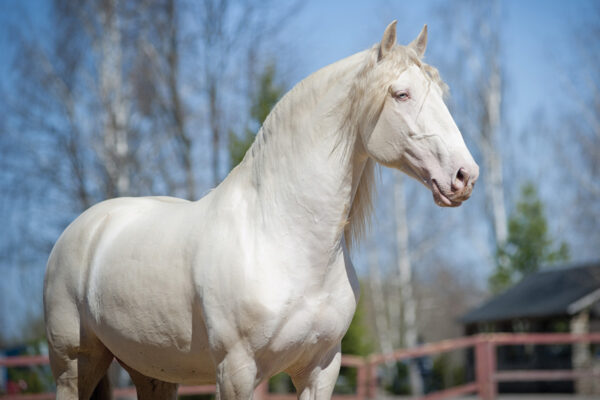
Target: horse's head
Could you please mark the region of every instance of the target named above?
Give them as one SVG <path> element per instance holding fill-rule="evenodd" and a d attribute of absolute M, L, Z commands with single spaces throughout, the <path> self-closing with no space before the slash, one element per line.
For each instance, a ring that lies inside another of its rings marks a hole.
<path fill-rule="evenodd" d="M 421 62 L 426 47 L 427 37 L 426 25 L 417 38 L 407 46 L 396 46 L 396 22 L 394 21 L 386 29 L 379 47 L 377 62 L 372 71 L 371 82 L 377 91 L 381 92 L 385 91 L 385 98 L 378 108 L 379 113 L 372 125 L 373 129 L 363 130 L 363 144 L 369 156 L 383 165 L 399 169 L 423 183 L 432 191 L 435 202 L 440 206 L 452 207 L 458 206 L 470 196 L 480 170 L 466 146 L 459 131 L 443 100 L 443 85 L 435 69 Z"/>

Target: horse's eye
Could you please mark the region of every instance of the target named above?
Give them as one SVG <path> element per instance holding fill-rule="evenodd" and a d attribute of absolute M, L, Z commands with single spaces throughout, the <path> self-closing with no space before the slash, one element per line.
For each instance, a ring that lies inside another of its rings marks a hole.
<path fill-rule="evenodd" d="M 395 99 L 401 101 L 405 101 L 409 99 L 410 97 L 409 93 L 406 91 L 401 91 L 394 93 L 393 96 Z"/>

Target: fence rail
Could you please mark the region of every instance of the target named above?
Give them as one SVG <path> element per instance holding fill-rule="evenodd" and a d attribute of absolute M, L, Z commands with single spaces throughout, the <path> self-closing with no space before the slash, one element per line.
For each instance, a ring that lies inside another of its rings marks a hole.
<path fill-rule="evenodd" d="M 388 354 L 376 354 L 366 358 L 346 355 L 342 356 L 342 366 L 357 369 L 357 382 L 356 393 L 349 395 L 334 395 L 333 400 L 357 400 L 374 399 L 378 397 L 378 386 L 377 367 L 381 364 L 406 360 L 463 349 L 474 349 L 475 381 L 424 395 L 421 400 L 439 400 L 469 394 L 476 394 L 481 400 L 496 400 L 498 382 L 513 381 L 546 381 L 569 380 L 595 376 L 600 377 L 600 372 L 591 370 L 519 370 L 497 371 L 496 350 L 498 346 L 571 344 L 580 343 L 600 343 L 600 333 L 582 334 L 560 334 L 534 333 L 532 334 L 486 334 L 447 340 L 409 349 L 400 349 Z M 47 365 L 49 361 L 47 356 L 20 356 L 0 358 L 0 367 L 27 367 Z M 262 400 L 291 400 L 297 397 L 293 394 L 269 393 L 267 382 L 262 382 L 255 392 L 255 398 Z M 49 400 L 55 397 L 55 393 L 16 394 L 0 395 L 0 400 Z M 206 394 L 215 392 L 215 385 L 205 385 L 201 386 L 179 386 L 179 395 Z M 114 388 L 113 397 L 135 397 L 135 388 Z"/>

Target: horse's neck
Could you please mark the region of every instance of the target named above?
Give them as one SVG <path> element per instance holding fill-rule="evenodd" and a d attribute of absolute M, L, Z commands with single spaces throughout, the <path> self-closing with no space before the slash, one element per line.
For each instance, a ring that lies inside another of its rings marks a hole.
<path fill-rule="evenodd" d="M 341 132 L 343 113 L 338 107 L 348 95 L 354 78 L 364 55 L 359 54 L 325 68 L 300 83 L 281 100 L 265 122 L 253 146 L 240 166 L 239 175 L 250 179 L 252 187 L 255 191 L 257 216 L 266 229 L 297 239 L 298 246 L 303 246 L 322 259 L 326 252 L 331 257 L 341 253 L 343 233 L 346 225 L 353 198 L 367 158 L 356 155 L 355 143 L 343 141 L 356 141 L 351 135 Z"/>

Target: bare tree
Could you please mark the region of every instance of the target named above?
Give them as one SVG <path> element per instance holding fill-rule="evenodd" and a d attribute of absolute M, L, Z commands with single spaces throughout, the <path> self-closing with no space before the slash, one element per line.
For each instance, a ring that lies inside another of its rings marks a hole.
<path fill-rule="evenodd" d="M 402 308 L 403 345 L 407 348 L 413 348 L 418 345 L 417 315 L 417 307 L 413 291 L 413 284 L 411 258 L 409 247 L 409 231 L 403 177 L 400 172 L 397 172 L 394 187 L 395 216 L 396 222 L 397 261 L 399 289 L 401 299 L 400 304 Z M 413 395 L 423 395 L 423 382 L 416 363 L 412 359 L 409 365 L 409 377 Z"/>
<path fill-rule="evenodd" d="M 600 4 L 594 3 L 588 5 L 584 18 L 578 21 L 578 29 L 570 34 L 571 53 L 560 60 L 560 67 L 563 71 L 560 89 L 573 103 L 573 107 L 565 107 L 559 113 L 556 124 L 547 128 L 554 133 L 557 150 L 557 163 L 561 166 L 562 180 L 557 184 L 563 187 L 572 189 L 574 206 L 568 208 L 564 206 L 564 199 L 560 197 L 560 211 L 569 210 L 565 214 L 575 222 L 577 227 L 572 233 L 576 242 L 574 247 L 581 250 L 573 253 L 586 258 L 598 258 L 597 245 L 600 241 L 600 232 L 597 227 L 600 216 L 600 147 L 600 71 L 598 67 L 600 60 Z"/>
<path fill-rule="evenodd" d="M 184 73 L 183 65 L 192 62 L 191 57 L 183 57 L 193 46 L 193 42 L 184 38 L 190 34 L 181 19 L 187 10 L 185 3 L 175 0 L 164 0 L 157 2 L 142 2 L 145 12 L 139 13 L 138 32 L 134 39 L 135 44 L 142 50 L 135 55 L 136 74 L 132 76 L 134 98 L 141 114 L 150 121 L 154 129 L 147 141 L 152 144 L 152 151 L 158 162 L 158 168 L 154 171 L 160 177 L 162 189 L 167 193 L 192 200 L 197 198 L 198 186 L 197 162 L 194 151 L 201 139 L 190 131 L 200 131 L 200 125 L 192 121 L 193 114 L 188 104 L 191 100 L 183 94 L 187 88 L 185 82 L 188 78 Z"/>
<path fill-rule="evenodd" d="M 168 66 L 167 73 L 168 90 L 170 101 L 165 103 L 170 105 L 169 109 L 173 124 L 174 139 L 178 145 L 178 149 L 185 177 L 187 196 L 190 199 L 195 199 L 197 194 L 192 151 L 192 140 L 187 131 L 186 120 L 186 114 L 181 93 L 181 86 L 179 81 L 180 71 L 180 36 L 178 28 L 180 21 L 179 11 L 175 0 L 168 0 L 166 4 L 167 24 L 167 31 L 168 45 L 166 53 Z"/>
<path fill-rule="evenodd" d="M 18 40 L 14 91 L 22 94 L 6 102 L 12 113 L 8 129 L 22 131 L 21 146 L 46 187 L 73 205 L 70 212 L 77 213 L 104 198 L 155 193 L 178 195 L 192 199 L 198 197 L 197 150 L 202 144 L 203 120 L 192 119 L 189 103 L 208 93 L 207 120 L 213 143 L 213 184 L 217 181 L 223 121 L 220 115 L 228 111 L 224 99 L 236 98 L 236 86 L 226 84 L 226 78 L 238 73 L 242 80 L 246 77 L 246 68 L 234 68 L 241 47 L 243 55 L 250 46 L 255 54 L 260 50 L 260 40 L 277 30 L 276 26 L 290 16 L 290 6 L 263 24 L 268 6 L 257 2 L 203 2 L 199 10 L 181 0 L 163 0 L 156 2 L 141 0 L 121 1 L 117 0 L 73 2 L 54 0 L 48 33 L 43 38 L 14 28 L 14 35 Z M 200 13 L 204 35 L 196 35 L 196 23 L 189 27 L 181 18 L 183 7 Z M 182 78 L 182 73 L 195 69 L 192 50 L 201 47 L 203 57 L 200 80 L 195 82 L 187 75 Z M 182 66 L 181 49 L 191 54 Z"/>
<path fill-rule="evenodd" d="M 226 103 L 245 106 L 226 96 L 228 92 L 242 91 L 239 86 L 232 86 L 231 82 L 239 82 L 242 76 L 239 72 L 244 72 L 248 81 L 256 79 L 259 59 L 258 55 L 267 47 L 270 41 L 301 6 L 301 2 L 294 2 L 282 7 L 271 1 L 258 1 L 206 0 L 196 5 L 196 12 L 200 19 L 200 29 L 194 33 L 199 43 L 199 68 L 203 75 L 202 90 L 204 102 L 207 106 L 205 114 L 210 137 L 212 181 L 213 185 L 218 184 L 222 178 L 222 171 L 228 170 L 221 160 L 228 134 L 231 129 L 231 120 L 235 118 L 236 112 L 227 108 Z M 241 70 L 235 67 L 246 64 Z M 251 93 L 247 93 L 246 98 L 251 97 Z M 247 88 L 254 87 L 248 83 Z M 238 79 L 230 79 L 235 75 Z"/>

